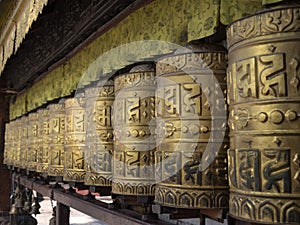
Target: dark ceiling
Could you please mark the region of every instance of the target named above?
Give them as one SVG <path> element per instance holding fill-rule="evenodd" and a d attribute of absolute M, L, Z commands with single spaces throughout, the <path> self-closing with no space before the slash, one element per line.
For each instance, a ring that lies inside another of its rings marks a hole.
<path fill-rule="evenodd" d="M 10 58 L 7 63 L 3 72 L 1 79 L 7 79 L 8 87 L 20 91 L 30 86 L 37 77 L 48 70 L 50 66 L 63 58 L 77 46 L 85 40 L 92 34 L 108 22 L 136 0 L 49 0 L 48 5 L 44 8 L 43 12 L 33 24 L 28 34 L 15 55 Z"/>

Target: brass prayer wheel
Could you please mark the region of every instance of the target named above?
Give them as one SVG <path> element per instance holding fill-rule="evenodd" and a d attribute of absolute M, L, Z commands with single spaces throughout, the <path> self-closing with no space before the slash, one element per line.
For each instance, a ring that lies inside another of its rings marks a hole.
<path fill-rule="evenodd" d="M 20 166 L 21 160 L 20 162 L 21 152 L 21 119 L 19 118 L 14 121 L 14 132 L 13 137 L 14 135 L 13 144 L 13 152 L 14 150 L 13 157 L 13 166 L 17 168 L 21 167 Z"/>
<path fill-rule="evenodd" d="M 112 112 L 112 107 L 114 100 L 114 89 L 113 82 L 110 81 L 105 84 L 101 83 L 95 87 L 90 87 L 85 90 L 86 127 L 86 147 L 84 156 L 85 156 L 86 167 L 85 184 L 93 186 L 111 186 L 112 178 L 112 163 L 113 141 L 113 132 L 111 116 Z"/>
<path fill-rule="evenodd" d="M 63 180 L 66 181 L 80 182 L 84 182 L 85 174 L 85 162 L 84 158 L 86 129 L 85 126 L 85 120 L 84 97 L 75 97 L 66 100 L 65 103 L 65 154 L 64 173 Z"/>
<path fill-rule="evenodd" d="M 20 164 L 20 168 L 22 169 L 26 169 L 27 164 L 27 160 L 28 144 L 28 118 L 27 116 L 23 116 L 22 118 L 21 116 L 21 133 L 20 137 L 21 145 Z"/>
<path fill-rule="evenodd" d="M 36 112 L 32 113 L 30 113 L 28 117 L 29 121 L 28 138 L 28 143 L 27 162 L 27 167 L 26 167 L 28 171 L 36 171 L 37 161 L 38 143 L 38 134 L 39 118 L 39 114 Z"/>
<path fill-rule="evenodd" d="M 49 119 L 50 113 L 49 115 L 49 110 L 45 108 L 46 109 L 40 109 L 36 112 L 39 114 L 38 136 L 38 144 L 37 159 L 37 163 L 36 172 L 43 173 L 47 173 L 48 171 L 48 163 L 50 148 L 49 143 L 50 145 L 49 132 Z"/>
<path fill-rule="evenodd" d="M 227 112 L 225 102 L 227 56 L 224 47 L 208 44 L 202 44 L 198 46 L 187 46 L 191 49 L 179 49 L 173 54 L 159 59 L 156 65 L 157 79 L 156 104 L 157 120 L 157 129 L 156 174 L 157 184 L 155 190 L 155 202 L 160 205 L 174 208 L 205 209 L 217 208 L 227 210 L 228 206 L 229 190 L 227 178 L 227 158 L 228 138 L 226 134 Z"/>
<path fill-rule="evenodd" d="M 114 82 L 115 86 L 115 99 L 113 116 L 114 128 L 114 148 L 113 171 L 112 192 L 115 194 L 137 196 L 153 196 L 155 184 L 154 168 L 155 136 L 154 138 L 155 122 L 152 123 L 155 116 L 155 73 L 152 68 L 147 70 L 122 74 L 116 77 Z"/>
<path fill-rule="evenodd" d="M 50 145 L 50 150 L 48 164 L 48 175 L 51 176 L 57 176 L 62 177 L 64 172 L 64 156 L 65 134 L 65 104 L 63 103 L 59 103 L 57 104 L 50 104 L 48 108 L 49 108 L 50 117 L 49 119 L 49 123 L 50 131 L 49 129 L 50 142 L 49 147 Z"/>
<path fill-rule="evenodd" d="M 11 162 L 12 145 L 12 122 L 8 123 L 6 123 L 5 128 L 5 140 L 4 157 L 3 164 L 6 164 L 8 166 L 12 165 Z"/>
<path fill-rule="evenodd" d="M 262 222 L 266 224 L 300 224 L 300 218 L 300 92 L 300 22 L 299 18 L 300 4 L 292 3 L 268 9 L 249 17 L 237 21 L 230 25 L 227 30 L 229 54 L 228 81 L 229 120 L 230 130 L 229 171 L 230 193 L 230 215 L 236 218 L 257 223 Z"/>

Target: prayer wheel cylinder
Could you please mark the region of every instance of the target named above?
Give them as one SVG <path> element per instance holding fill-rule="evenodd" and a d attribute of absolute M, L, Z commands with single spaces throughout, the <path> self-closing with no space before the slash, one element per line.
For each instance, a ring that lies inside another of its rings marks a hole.
<path fill-rule="evenodd" d="M 50 114 L 48 109 L 40 109 L 36 112 L 39 114 L 38 136 L 38 144 L 37 159 L 37 163 L 36 172 L 43 173 L 48 173 L 48 162 L 50 149 L 49 128 L 49 118 Z"/>
<path fill-rule="evenodd" d="M 7 165 L 8 161 L 8 157 L 9 145 L 9 138 L 8 140 L 9 131 L 8 133 L 9 127 L 9 123 L 6 123 L 5 126 L 4 142 L 4 153 L 3 160 L 3 164 Z"/>
<path fill-rule="evenodd" d="M 12 122 L 8 123 L 6 123 L 5 128 L 5 144 L 4 155 L 4 159 L 3 163 L 8 166 L 12 165 L 11 164 L 11 156 L 12 136 Z"/>
<path fill-rule="evenodd" d="M 49 147 L 50 145 L 50 151 L 48 163 L 49 163 L 48 168 L 48 175 L 51 176 L 62 177 L 64 172 L 64 157 L 65 135 L 65 104 L 63 103 L 59 103 L 57 104 L 53 104 L 49 105 L 49 111 L 50 115 L 49 122 L 50 131 L 49 129 L 50 142 Z"/>
<path fill-rule="evenodd" d="M 85 174 L 85 162 L 84 158 L 86 129 L 85 128 L 85 120 L 84 97 L 73 97 L 75 98 L 66 99 L 65 104 L 65 154 L 64 173 L 63 180 L 65 181 L 80 182 L 84 182 Z"/>
<path fill-rule="evenodd" d="M 21 137 L 20 135 L 21 141 L 21 146 L 20 163 L 20 168 L 22 169 L 26 169 L 27 164 L 27 160 L 28 144 L 28 118 L 27 116 L 23 116 L 21 119 Z"/>
<path fill-rule="evenodd" d="M 227 154 L 228 142 L 226 121 L 227 113 L 225 101 L 227 56 L 225 48 L 215 45 L 203 44 L 198 46 L 189 46 L 189 50 L 178 49 L 174 54 L 159 59 L 156 65 L 157 81 L 156 101 L 157 125 L 156 178 L 158 182 L 155 189 L 155 202 L 160 205 L 175 208 L 202 209 L 210 209 L 214 208 L 228 210 L 229 190 L 227 176 Z"/>
<path fill-rule="evenodd" d="M 28 143 L 27 162 L 27 171 L 36 171 L 37 161 L 38 143 L 38 134 L 39 118 L 39 114 L 36 112 L 32 113 L 30 113 L 28 117 L 29 121 L 28 139 Z"/>
<path fill-rule="evenodd" d="M 14 154 L 13 165 L 15 168 L 19 168 L 20 166 L 21 160 L 20 162 L 21 152 L 21 119 L 19 118 L 14 121 L 14 141 L 13 139 L 14 147 Z"/>
<path fill-rule="evenodd" d="M 87 88 L 85 91 L 86 126 L 86 146 L 85 153 L 86 167 L 85 184 L 93 186 L 102 186 L 111 187 L 112 177 L 112 163 L 113 141 L 113 132 L 111 116 L 112 112 L 112 107 L 114 100 L 114 89 L 113 82 L 110 81 L 104 85 L 104 83 L 94 87 Z"/>
<path fill-rule="evenodd" d="M 300 92 L 300 22 L 299 18 L 300 12 L 300 4 L 291 3 L 266 10 L 235 22 L 229 26 L 227 31 L 229 55 L 228 78 L 228 90 L 230 137 L 229 164 L 230 199 L 230 216 L 239 219 L 257 223 L 272 224 L 300 224 L 300 218 Z"/>
<path fill-rule="evenodd" d="M 154 139 L 155 122 L 152 123 L 155 116 L 155 75 L 153 68 L 149 71 L 144 71 L 122 74 L 115 78 L 115 99 L 113 115 L 114 129 L 114 148 L 113 171 L 112 192 L 118 195 L 153 197 L 154 193 L 155 182 L 154 167 L 155 137 Z"/>

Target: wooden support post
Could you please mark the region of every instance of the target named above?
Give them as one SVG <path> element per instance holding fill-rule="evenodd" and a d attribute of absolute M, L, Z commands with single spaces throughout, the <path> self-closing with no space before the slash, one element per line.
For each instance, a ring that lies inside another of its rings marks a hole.
<path fill-rule="evenodd" d="M 56 207 L 56 225 L 69 225 L 70 213 L 70 208 L 67 206 L 59 202 L 57 202 Z"/>
<path fill-rule="evenodd" d="M 6 182 L 1 182 L 0 189 L 0 223 L 3 221 L 8 220 L 8 214 L 10 207 L 11 184 L 11 174 L 7 167 L 3 164 L 4 154 L 4 143 L 5 123 L 8 122 L 9 118 L 9 104 L 8 100 L 9 100 L 5 94 L 0 93 L 0 180 Z M 3 81 L 0 81 L 0 87 L 3 87 Z"/>

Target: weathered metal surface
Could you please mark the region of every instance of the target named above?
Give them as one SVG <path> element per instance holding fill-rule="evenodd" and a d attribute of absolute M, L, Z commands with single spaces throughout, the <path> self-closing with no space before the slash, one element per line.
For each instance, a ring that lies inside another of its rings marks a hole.
<path fill-rule="evenodd" d="M 65 149 L 64 177 L 63 175 L 64 182 L 65 181 L 84 182 L 85 172 L 85 162 L 84 158 L 86 129 L 85 126 L 85 120 L 84 97 L 75 97 L 66 100 L 65 103 Z"/>
<path fill-rule="evenodd" d="M 156 66 L 157 76 L 156 109 L 159 120 L 156 131 L 157 135 L 156 170 L 157 185 L 155 191 L 155 203 L 170 207 L 196 209 L 217 208 L 228 209 L 228 191 L 226 151 L 228 146 L 228 139 L 225 134 L 226 130 L 226 109 L 224 93 L 226 89 L 226 72 L 227 58 L 226 49 L 213 45 L 204 45 L 198 48 L 194 47 L 188 53 L 181 53 L 180 48 L 175 54 L 159 59 Z"/>
<path fill-rule="evenodd" d="M 50 113 L 49 115 L 49 110 L 45 108 L 46 109 L 40 109 L 36 112 L 39 114 L 38 135 L 38 142 L 37 161 L 36 172 L 43 173 L 47 173 L 48 171 L 48 163 L 50 147 L 49 144 L 50 144 L 49 133 L 49 119 Z"/>
<path fill-rule="evenodd" d="M 21 119 L 19 118 L 14 121 L 13 122 L 14 125 L 12 126 L 14 127 L 13 130 L 13 150 L 12 148 L 13 154 L 13 159 L 12 164 L 15 168 L 19 168 L 20 166 L 21 145 Z"/>
<path fill-rule="evenodd" d="M 5 126 L 5 136 L 4 153 L 4 157 L 3 164 L 5 164 L 9 166 L 11 165 L 11 157 L 12 149 L 11 151 L 12 145 L 12 123 L 6 123 Z"/>
<path fill-rule="evenodd" d="M 50 139 L 50 151 L 48 163 L 49 163 L 48 168 L 48 175 L 51 176 L 63 176 L 64 168 L 64 155 L 65 133 L 65 107 L 64 103 L 59 103 L 57 104 L 53 104 L 49 105 L 49 111 L 50 115 L 49 124 L 50 129 L 49 133 Z"/>
<path fill-rule="evenodd" d="M 27 164 L 27 160 L 28 144 L 28 132 L 29 120 L 27 116 L 23 116 L 21 119 L 21 132 L 20 139 L 21 143 L 20 148 L 21 153 L 20 156 L 20 168 L 22 169 L 26 169 Z"/>
<path fill-rule="evenodd" d="M 37 112 L 33 113 L 30 113 L 28 117 L 29 119 L 28 141 L 27 163 L 26 169 L 29 171 L 35 171 L 36 169 L 37 161 L 38 141 L 38 132 L 39 120 L 39 116 Z"/>
<path fill-rule="evenodd" d="M 112 113 L 112 107 L 114 99 L 114 90 L 113 81 L 108 83 L 99 85 L 95 87 L 90 87 L 85 90 L 85 110 L 87 118 L 86 121 L 86 146 L 85 153 L 86 167 L 85 184 L 95 186 L 111 186 L 112 178 L 112 163 L 113 141 L 113 132 L 111 115 Z"/>
<path fill-rule="evenodd" d="M 126 195 L 149 196 L 154 195 L 155 178 L 154 173 L 154 165 L 155 139 L 154 137 L 155 123 L 151 123 L 155 116 L 155 73 L 151 71 L 149 72 L 135 72 L 119 75 L 115 80 L 115 89 L 116 97 L 114 105 L 114 114 L 113 118 L 114 124 L 114 162 L 113 173 L 112 192 L 116 194 Z"/>
<path fill-rule="evenodd" d="M 300 6 L 295 4 L 287 4 L 281 7 L 272 8 L 233 23 L 227 30 L 229 47 L 228 89 L 230 136 L 229 167 L 230 193 L 230 215 L 233 217 L 254 222 L 260 222 L 272 224 L 300 224 L 300 218 L 300 123 L 299 117 L 300 109 L 300 22 L 299 18 Z"/>

